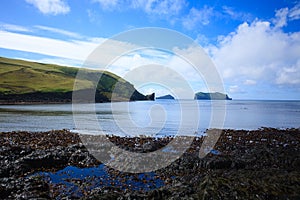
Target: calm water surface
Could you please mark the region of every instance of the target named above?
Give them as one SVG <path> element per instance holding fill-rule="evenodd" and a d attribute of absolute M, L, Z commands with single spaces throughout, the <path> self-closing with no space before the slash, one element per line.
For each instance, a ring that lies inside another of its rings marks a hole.
<path fill-rule="evenodd" d="M 240 129 L 256 129 L 262 127 L 287 128 L 300 128 L 300 101 L 249 101 L 243 100 L 221 101 L 200 101 L 186 100 L 182 101 L 172 100 L 157 100 L 155 101 L 148 101 L 113 103 L 104 103 L 95 105 L 95 119 L 94 121 L 89 118 L 92 113 L 86 110 L 90 105 L 82 104 L 82 108 L 79 113 L 82 118 L 82 123 L 86 123 L 85 131 L 91 131 L 95 133 L 100 130 L 105 134 L 128 135 L 154 135 L 158 136 L 169 135 L 175 135 L 179 129 L 186 135 L 194 134 L 196 132 L 200 134 L 204 132 L 210 125 L 212 114 L 212 108 L 215 109 L 216 114 L 221 116 L 225 113 L 226 115 L 223 128 Z M 45 131 L 55 129 L 68 129 L 81 132 L 81 126 L 79 131 L 73 120 L 72 104 L 59 104 L 55 105 L 0 105 L 0 131 L 17 131 L 21 130 L 30 131 Z M 198 119 L 196 124 L 195 128 L 195 119 Z M 195 114 L 198 113 L 199 119 Z"/>

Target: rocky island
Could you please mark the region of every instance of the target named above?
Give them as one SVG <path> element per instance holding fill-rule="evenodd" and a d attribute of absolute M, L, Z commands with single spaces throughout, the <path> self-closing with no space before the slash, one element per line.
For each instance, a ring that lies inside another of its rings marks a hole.
<path fill-rule="evenodd" d="M 156 99 L 175 99 L 172 95 L 168 94 L 169 95 L 159 96 L 161 97 L 156 97 Z"/>
<path fill-rule="evenodd" d="M 195 94 L 194 99 L 197 100 L 232 100 L 232 98 L 228 97 L 228 95 L 227 94 L 219 93 L 220 92 L 210 93 L 199 92 Z"/>

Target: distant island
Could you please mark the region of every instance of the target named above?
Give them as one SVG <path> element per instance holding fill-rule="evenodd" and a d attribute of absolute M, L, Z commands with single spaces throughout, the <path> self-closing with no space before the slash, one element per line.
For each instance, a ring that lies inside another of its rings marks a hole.
<path fill-rule="evenodd" d="M 95 102 L 125 101 L 154 100 L 156 94 L 144 95 L 137 91 L 131 83 L 112 73 L 106 71 L 82 69 L 82 77 L 76 81 L 80 83 L 82 87 L 73 92 L 73 90 L 75 79 L 79 68 L 70 67 L 20 60 L 0 57 L 0 104 L 16 104 L 55 103 L 67 103 L 72 102 L 72 95 L 77 92 L 83 97 L 77 101 L 88 103 L 86 97 L 89 95 L 95 95 Z M 97 84 L 94 82 L 101 77 Z M 120 83 L 117 88 L 115 87 L 117 83 Z M 114 95 L 112 99 L 112 94 Z"/>
<path fill-rule="evenodd" d="M 194 99 L 197 100 L 232 100 L 232 98 L 228 97 L 228 95 L 227 94 L 219 93 L 220 92 L 210 93 L 199 92 L 195 94 Z"/>
<path fill-rule="evenodd" d="M 172 95 L 168 94 L 168 95 L 161 96 L 156 98 L 157 99 L 175 99 Z"/>

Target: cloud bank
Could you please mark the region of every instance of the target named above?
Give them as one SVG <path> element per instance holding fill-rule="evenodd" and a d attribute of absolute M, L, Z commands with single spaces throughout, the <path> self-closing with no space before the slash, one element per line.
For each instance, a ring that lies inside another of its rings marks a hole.
<path fill-rule="evenodd" d="M 259 82 L 266 82 L 277 85 L 285 85 L 291 87 L 300 87 L 300 32 L 286 33 L 280 28 L 284 26 L 289 22 L 286 16 L 290 15 L 288 9 L 282 9 L 276 12 L 276 20 L 273 20 L 273 24 L 268 21 L 256 20 L 250 24 L 246 22 L 238 26 L 236 30 L 228 35 L 219 37 L 217 45 L 213 45 L 206 47 L 207 51 L 208 51 L 226 82 L 236 83 L 247 85 L 254 85 Z M 237 91 L 236 87 L 231 91 Z"/>

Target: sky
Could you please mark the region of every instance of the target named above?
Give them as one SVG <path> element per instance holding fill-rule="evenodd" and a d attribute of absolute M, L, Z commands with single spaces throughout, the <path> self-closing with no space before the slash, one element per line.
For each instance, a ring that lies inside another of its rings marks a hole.
<path fill-rule="evenodd" d="M 173 30 L 183 34 L 189 37 L 202 47 L 213 63 L 222 80 L 226 93 L 234 99 L 249 99 L 300 100 L 300 0 L 279 0 L 275 1 L 263 0 L 242 1 L 238 0 L 203 0 L 199 1 L 177 0 L 57 0 L 11 0 L 1 2 L 0 23 L 0 56 L 49 63 L 80 67 L 84 67 L 83 63 L 94 50 L 106 40 L 118 34 L 138 28 L 157 27 Z M 144 49 L 146 50 L 134 51 L 122 56 L 112 64 L 107 69 L 122 77 L 126 77 L 143 93 L 156 92 L 157 96 L 173 92 L 182 94 L 181 98 L 190 98 L 189 94 L 185 94 L 185 88 L 180 88 L 180 84 L 169 86 L 177 89 L 168 91 L 162 85 L 148 84 L 141 84 L 130 78 L 127 73 L 144 65 L 153 64 L 170 67 L 188 81 L 193 91 L 208 91 L 205 81 L 193 71 L 192 67 L 172 52 L 167 52 L 156 49 Z M 162 79 L 168 79 L 168 74 L 162 72 L 157 74 Z M 176 49 L 184 54 L 190 53 L 192 49 Z M 120 41 L 119 45 L 125 47 L 136 44 L 128 44 Z M 104 52 L 113 54 L 116 52 Z"/>

